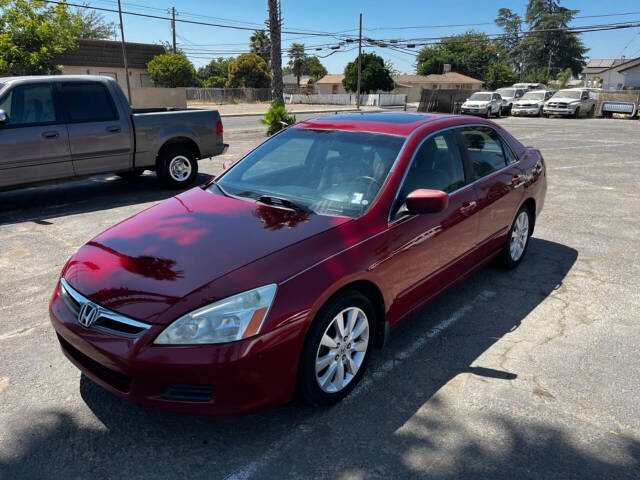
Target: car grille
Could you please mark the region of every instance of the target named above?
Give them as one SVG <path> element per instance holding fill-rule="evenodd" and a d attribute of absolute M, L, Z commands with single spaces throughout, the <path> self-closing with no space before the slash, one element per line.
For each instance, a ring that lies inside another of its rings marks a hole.
<path fill-rule="evenodd" d="M 70 310 L 78 317 L 82 306 L 89 303 L 96 307 L 98 311 L 95 321 L 89 328 L 99 330 L 111 334 L 127 338 L 134 338 L 139 336 L 150 328 L 152 325 L 128 318 L 95 304 L 71 287 L 63 277 L 60 282 L 60 292 L 61 296 Z"/>
<path fill-rule="evenodd" d="M 183 401 L 200 402 L 207 402 L 212 400 L 212 391 L 210 385 L 198 384 L 167 384 L 164 388 L 163 392 L 161 396 L 166 399 Z"/>
<path fill-rule="evenodd" d="M 517 107 L 525 108 L 536 107 L 537 107 L 537 104 L 529 103 L 525 103 L 527 104 L 518 104 Z"/>
<path fill-rule="evenodd" d="M 80 365 L 98 378 L 120 391 L 125 393 L 129 392 L 131 384 L 131 377 L 116 371 L 108 368 L 92 359 L 78 350 L 58 334 L 57 336 L 63 350 Z"/>
<path fill-rule="evenodd" d="M 548 103 L 548 107 L 555 108 L 567 108 L 568 106 L 568 104 L 567 103 L 559 102 Z"/>

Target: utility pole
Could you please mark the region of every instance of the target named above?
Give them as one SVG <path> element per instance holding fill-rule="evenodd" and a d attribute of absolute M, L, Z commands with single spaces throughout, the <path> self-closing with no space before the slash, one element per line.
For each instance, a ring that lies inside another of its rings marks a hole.
<path fill-rule="evenodd" d="M 127 89 L 128 97 L 130 103 L 132 104 L 132 100 L 130 82 L 129 75 L 127 58 L 124 32 L 122 14 L 121 4 L 121 0 L 118 0 L 118 9 L 120 25 L 121 39 L 123 58 L 125 73 Z"/>
<path fill-rule="evenodd" d="M 176 42 L 176 26 L 175 22 L 176 12 L 175 7 L 171 7 L 172 20 L 171 24 L 172 30 L 172 42 L 173 54 L 177 53 Z"/>
<path fill-rule="evenodd" d="M 282 23 L 281 6 L 279 0 L 268 0 L 268 8 L 269 18 L 268 22 L 271 42 L 271 57 L 272 79 L 272 100 L 276 100 L 284 107 L 282 68 L 281 37 L 281 27 Z"/>
<path fill-rule="evenodd" d="M 357 110 L 360 110 L 360 98 L 361 76 L 361 58 L 362 36 L 362 13 L 360 13 L 359 20 L 359 36 L 358 59 L 357 83 Z"/>

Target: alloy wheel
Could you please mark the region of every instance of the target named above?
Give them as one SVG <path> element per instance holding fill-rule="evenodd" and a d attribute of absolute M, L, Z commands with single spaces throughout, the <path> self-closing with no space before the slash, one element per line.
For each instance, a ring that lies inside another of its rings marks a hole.
<path fill-rule="evenodd" d="M 355 307 L 350 307 L 343 310 L 335 316 L 329 324 L 322 337 L 316 353 L 315 371 L 317 384 L 325 393 L 336 393 L 345 388 L 354 378 L 362 365 L 366 355 L 369 343 L 369 321 L 362 309 Z"/>
<path fill-rule="evenodd" d="M 515 263 L 519 260 L 524 252 L 528 238 L 529 230 L 529 217 L 527 212 L 522 210 L 515 221 L 512 229 L 509 248 L 511 258 Z"/>
<path fill-rule="evenodd" d="M 169 173 L 172 178 L 180 183 L 190 177 L 192 167 L 189 159 L 184 156 L 180 155 L 175 157 L 170 161 L 169 168 Z"/>

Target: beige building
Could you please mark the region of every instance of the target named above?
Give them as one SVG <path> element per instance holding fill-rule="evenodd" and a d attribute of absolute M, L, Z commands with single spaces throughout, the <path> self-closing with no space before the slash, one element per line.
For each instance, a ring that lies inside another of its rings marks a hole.
<path fill-rule="evenodd" d="M 420 100 L 422 89 L 481 89 L 483 84 L 481 80 L 476 79 L 454 72 L 449 71 L 442 74 L 433 74 L 425 76 L 421 75 L 398 75 L 394 77 L 395 87 L 392 93 L 407 95 L 407 102 L 419 102 Z M 341 83 L 345 76 L 341 74 L 330 74 L 317 81 L 318 93 L 325 94 L 332 94 L 347 93 Z"/>
<path fill-rule="evenodd" d="M 318 93 L 323 94 L 343 94 L 347 93 L 343 86 L 342 81 L 344 78 L 344 74 L 328 74 L 323 77 L 316 82 Z"/>
<path fill-rule="evenodd" d="M 57 64 L 61 66 L 63 74 L 88 75 L 102 75 L 115 78 L 126 94 L 127 89 L 122 48 L 122 44 L 116 41 L 85 39 L 78 39 L 78 48 L 57 56 L 55 60 Z M 154 44 L 125 43 L 127 55 L 130 84 L 132 90 L 147 87 L 153 87 L 146 66 L 148 62 L 156 56 L 166 53 L 163 46 Z"/>
<path fill-rule="evenodd" d="M 419 102 L 420 100 L 422 89 L 482 89 L 483 81 L 454 72 L 448 72 L 443 74 L 419 75 L 397 75 L 394 79 L 396 83 L 396 87 L 392 93 L 398 93 L 407 94 L 407 102 Z"/>

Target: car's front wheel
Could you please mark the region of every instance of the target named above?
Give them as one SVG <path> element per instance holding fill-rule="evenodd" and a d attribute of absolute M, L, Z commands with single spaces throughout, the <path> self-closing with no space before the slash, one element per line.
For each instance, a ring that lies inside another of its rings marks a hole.
<path fill-rule="evenodd" d="M 364 374 L 372 341 L 375 323 L 375 310 L 369 299 L 358 291 L 345 291 L 332 298 L 321 310 L 312 324 L 307 335 L 301 356 L 298 375 L 298 391 L 303 400 L 314 406 L 323 406 L 332 404 L 347 396 L 360 380 Z"/>
<path fill-rule="evenodd" d="M 532 221 L 532 215 L 527 206 L 523 206 L 518 212 L 508 234 L 501 256 L 501 262 L 504 267 L 511 269 L 517 267 L 521 262 L 525 255 L 531 233 Z"/>

